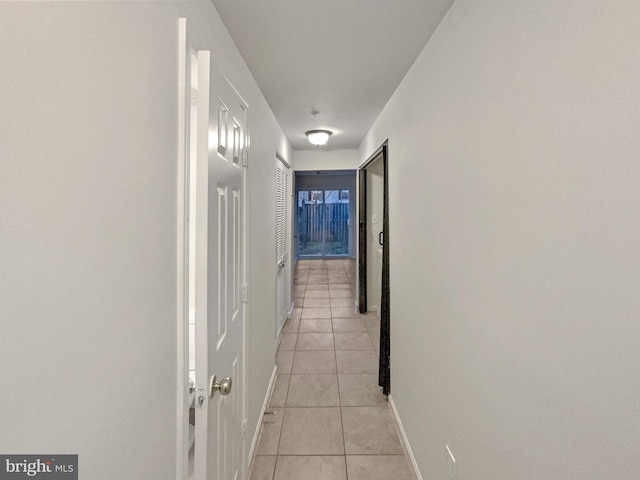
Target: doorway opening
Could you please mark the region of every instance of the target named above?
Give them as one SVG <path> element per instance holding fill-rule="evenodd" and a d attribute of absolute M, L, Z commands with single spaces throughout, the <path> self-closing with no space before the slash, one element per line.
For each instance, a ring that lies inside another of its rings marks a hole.
<path fill-rule="evenodd" d="M 196 369 L 196 301 L 196 237 L 198 230 L 202 230 L 202 225 L 196 225 L 196 181 L 198 122 L 198 66 L 197 55 L 189 41 L 186 30 L 186 19 L 181 18 L 179 22 L 179 68 L 181 81 L 179 87 L 179 133 L 178 184 L 177 293 L 177 317 L 178 321 L 177 340 L 178 365 L 177 386 L 177 447 L 176 478 L 181 479 L 194 478 L 195 443 L 196 429 L 195 423 Z"/>
<path fill-rule="evenodd" d="M 355 224 L 352 220 L 355 216 L 355 186 L 356 182 L 355 171 L 328 171 L 296 172 L 295 213 L 295 258 L 355 258 Z"/>
<path fill-rule="evenodd" d="M 189 49 L 191 75 L 190 104 L 188 169 L 188 200 L 187 213 L 188 235 L 187 247 L 188 255 L 188 273 L 187 277 L 188 285 L 188 364 L 189 392 L 188 441 L 187 447 L 188 455 L 188 474 L 190 478 L 194 476 L 195 464 L 195 433 L 196 429 L 195 398 L 196 372 L 196 278 L 196 266 L 197 262 L 196 253 L 196 189 L 197 175 L 198 113 L 198 63 L 197 54 L 193 49 Z"/>
<path fill-rule="evenodd" d="M 358 288 L 358 309 L 361 314 L 373 310 L 377 311 L 380 322 L 379 375 L 379 383 L 385 395 L 390 394 L 390 299 L 389 276 L 389 199 L 388 176 L 388 145 L 386 141 L 363 165 L 358 172 L 359 233 Z"/>

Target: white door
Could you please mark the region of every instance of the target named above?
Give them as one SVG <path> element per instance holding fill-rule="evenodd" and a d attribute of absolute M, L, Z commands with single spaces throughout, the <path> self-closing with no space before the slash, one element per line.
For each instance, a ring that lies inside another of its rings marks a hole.
<path fill-rule="evenodd" d="M 289 241 L 290 235 L 290 216 L 289 212 L 290 196 L 289 186 L 290 182 L 290 166 L 283 161 L 279 156 L 276 160 L 276 311 L 276 335 L 280 335 L 281 329 L 283 328 L 291 302 L 290 274 L 291 268 L 288 261 L 290 253 Z"/>
<path fill-rule="evenodd" d="M 196 268 L 196 400 L 195 479 L 200 480 L 241 480 L 244 476 L 243 446 L 244 386 L 244 313 L 243 293 L 245 262 L 245 173 L 243 161 L 247 140 L 246 115 L 247 105 L 215 65 L 208 51 L 199 51 L 198 56 L 198 168 L 206 169 L 207 175 L 198 175 L 196 194 L 203 206 L 196 214 L 198 219 L 206 222 L 207 230 L 196 238 L 198 264 Z"/>

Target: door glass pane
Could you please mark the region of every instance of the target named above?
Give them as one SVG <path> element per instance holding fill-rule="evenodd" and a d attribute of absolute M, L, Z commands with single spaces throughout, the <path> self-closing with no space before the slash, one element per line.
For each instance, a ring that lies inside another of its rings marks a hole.
<path fill-rule="evenodd" d="M 298 256 L 332 256 L 349 255 L 349 190 L 299 190 L 297 198 L 298 244 Z"/>
<path fill-rule="evenodd" d="M 324 192 L 320 190 L 302 190 L 298 192 L 297 206 L 298 210 L 298 237 L 299 255 L 305 255 L 322 256 L 324 253 L 324 236 L 323 223 L 324 213 L 323 209 L 324 203 Z"/>
<path fill-rule="evenodd" d="M 339 255 L 349 255 L 349 199 L 348 190 L 326 190 L 325 193 L 325 254 L 330 256 Z"/>

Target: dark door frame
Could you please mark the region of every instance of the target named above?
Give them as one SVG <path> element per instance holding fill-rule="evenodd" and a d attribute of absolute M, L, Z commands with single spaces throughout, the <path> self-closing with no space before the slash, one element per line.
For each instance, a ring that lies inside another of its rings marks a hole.
<path fill-rule="evenodd" d="M 379 384 L 382 388 L 385 395 L 390 394 L 390 296 L 389 273 L 389 200 L 388 157 L 388 140 L 386 140 L 367 160 L 359 169 L 358 173 L 359 187 L 359 302 L 359 313 L 367 313 L 367 210 L 366 205 L 367 193 L 366 168 L 380 157 L 383 162 L 384 177 L 383 182 L 383 227 L 382 238 L 383 242 L 382 271 L 382 287 L 380 307 L 380 347 L 379 370 Z"/>

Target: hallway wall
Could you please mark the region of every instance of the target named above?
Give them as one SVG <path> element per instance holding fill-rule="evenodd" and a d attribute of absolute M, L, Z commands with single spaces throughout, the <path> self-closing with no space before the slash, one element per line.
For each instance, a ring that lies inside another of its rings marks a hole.
<path fill-rule="evenodd" d="M 263 202 L 274 197 L 274 153 L 291 161 L 292 151 L 254 80 L 209 0 L 194 2 L 5 2 L 0 4 L 0 168 L 0 301 L 0 378 L 0 451 L 4 453 L 78 453 L 82 479 L 175 479 L 176 411 L 176 321 L 177 55 L 178 17 L 188 15 L 188 31 L 196 48 L 213 50 L 213 56 L 250 105 L 251 139 L 249 253 L 253 261 L 249 275 L 249 380 L 250 384 L 248 434 L 253 435 L 275 361 L 275 202 Z"/>
<path fill-rule="evenodd" d="M 598 2 L 517 2 L 457 0 L 361 144 L 359 155 L 361 163 L 389 138 L 392 394 L 424 479 L 447 479 L 447 443 L 457 459 L 458 479 L 636 479 L 640 469 L 640 431 L 638 347 L 640 343 L 640 262 L 638 205 L 640 201 L 640 109 L 640 5 L 634 1 Z"/>
<path fill-rule="evenodd" d="M 317 150 L 296 150 L 294 153 L 294 162 L 293 167 L 296 171 L 317 170 L 355 170 L 358 165 L 358 150 L 322 150 L 320 146 Z"/>

